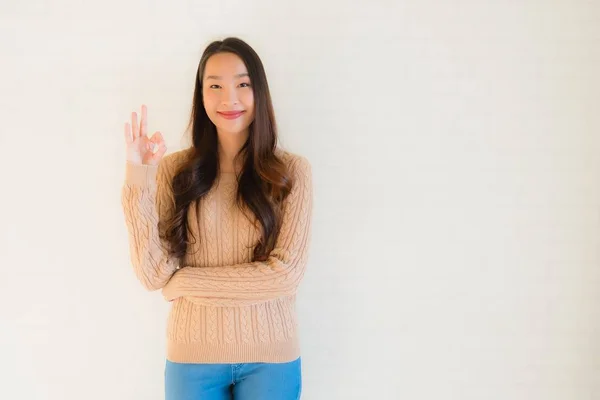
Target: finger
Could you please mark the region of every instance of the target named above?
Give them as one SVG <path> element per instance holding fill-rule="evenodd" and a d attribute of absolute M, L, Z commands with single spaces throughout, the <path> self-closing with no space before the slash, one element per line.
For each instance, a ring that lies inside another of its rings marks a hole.
<path fill-rule="evenodd" d="M 129 144 L 133 142 L 133 138 L 131 132 L 131 127 L 129 123 L 125 123 L 124 132 L 125 139 L 127 144 Z"/>
<path fill-rule="evenodd" d="M 154 161 L 159 162 L 164 155 L 166 153 L 167 149 L 166 145 L 163 143 L 161 145 L 157 146 L 156 151 L 153 153 L 152 154 L 150 158 Z"/>
<path fill-rule="evenodd" d="M 138 138 L 140 136 L 139 131 L 138 121 L 137 118 L 137 114 L 136 112 L 132 112 L 132 126 L 133 138 L 134 140 Z"/>
<path fill-rule="evenodd" d="M 160 146 L 162 144 L 164 144 L 164 139 L 162 138 L 162 134 L 158 131 L 148 138 L 148 149 L 154 153 Z"/>
<path fill-rule="evenodd" d="M 141 130 L 140 134 L 143 136 L 147 136 L 147 107 L 144 105 L 142 105 L 141 122 Z"/>
<path fill-rule="evenodd" d="M 163 137 L 161 132 L 160 131 L 156 131 L 152 136 L 150 139 L 152 142 L 158 144 L 156 145 L 160 145 L 161 142 L 164 142 L 164 137 Z"/>
<path fill-rule="evenodd" d="M 166 153 L 167 149 L 166 145 L 163 142 L 158 148 L 154 154 L 153 154 L 152 158 L 157 159 L 157 160 L 162 158 L 165 153 Z"/>

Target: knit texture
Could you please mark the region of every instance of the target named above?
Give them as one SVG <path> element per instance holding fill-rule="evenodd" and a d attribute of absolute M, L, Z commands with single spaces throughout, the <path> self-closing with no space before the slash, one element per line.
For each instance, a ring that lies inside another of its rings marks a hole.
<path fill-rule="evenodd" d="M 167 325 L 167 358 L 172 362 L 199 363 L 287 362 L 300 357 L 300 350 L 295 303 L 297 290 L 306 270 L 311 232 L 313 195 L 311 166 L 306 158 L 280 149 L 276 152 L 288 166 L 293 182 L 293 188 L 284 203 L 282 227 L 274 248 L 266 261 L 251 261 L 254 247 L 261 237 L 261 226 L 247 207 L 240 208 L 236 203 L 237 180 L 234 173 L 221 173 L 208 193 L 199 201 L 192 203 L 188 210 L 188 250 L 181 264 L 167 258 L 166 245 L 159 237 L 158 222 L 174 213 L 174 200 L 171 188 L 171 181 L 178 168 L 187 158 L 191 149 L 185 149 L 163 157 L 158 166 L 127 164 L 121 199 L 129 237 L 131 261 L 135 275 L 144 287 L 151 291 L 161 289 L 165 299 L 172 299 Z"/>

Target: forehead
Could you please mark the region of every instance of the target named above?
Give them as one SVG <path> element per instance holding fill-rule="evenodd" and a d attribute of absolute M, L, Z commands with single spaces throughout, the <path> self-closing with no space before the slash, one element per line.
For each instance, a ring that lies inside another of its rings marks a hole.
<path fill-rule="evenodd" d="M 210 57 L 207 61 L 204 72 L 204 79 L 236 79 L 248 75 L 247 69 L 242 59 L 234 53 L 219 53 Z"/>

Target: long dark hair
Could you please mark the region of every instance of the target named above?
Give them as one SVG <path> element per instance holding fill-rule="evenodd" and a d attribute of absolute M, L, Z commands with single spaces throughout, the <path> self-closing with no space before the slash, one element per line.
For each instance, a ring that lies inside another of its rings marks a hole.
<path fill-rule="evenodd" d="M 189 157 L 175 174 L 172 182 L 175 204 L 174 214 L 167 220 L 160 222 L 161 237 L 169 243 L 169 256 L 182 260 L 187 251 L 188 241 L 188 208 L 194 201 L 199 200 L 208 193 L 217 178 L 219 169 L 218 140 L 216 127 L 209 118 L 204 107 L 202 92 L 204 71 L 208 59 L 217 53 L 228 52 L 238 55 L 245 63 L 253 89 L 255 116 L 249 127 L 249 137 L 235 158 L 244 157 L 242 172 L 237 176 L 238 186 L 236 200 L 238 207 L 247 206 L 261 226 L 262 235 L 253 252 L 253 261 L 265 261 L 274 246 L 282 224 L 282 202 L 289 193 L 293 183 L 286 165 L 275 153 L 277 146 L 277 128 L 268 84 L 264 68 L 258 55 L 247 43 L 237 37 L 230 37 L 220 41 L 214 41 L 207 46 L 199 62 L 196 77 L 191 114 L 188 127 L 192 133 L 192 150 Z"/>

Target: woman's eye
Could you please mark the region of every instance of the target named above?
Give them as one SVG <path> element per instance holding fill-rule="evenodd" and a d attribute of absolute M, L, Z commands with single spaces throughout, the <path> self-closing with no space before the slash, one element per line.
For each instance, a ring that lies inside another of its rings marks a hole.
<path fill-rule="evenodd" d="M 212 86 L 211 84 L 209 88 L 212 89 L 220 88 L 220 85 L 213 84 Z M 243 82 L 245 83 L 241 83 L 240 85 L 246 85 L 241 87 L 250 87 L 250 85 L 251 84 Z"/>

